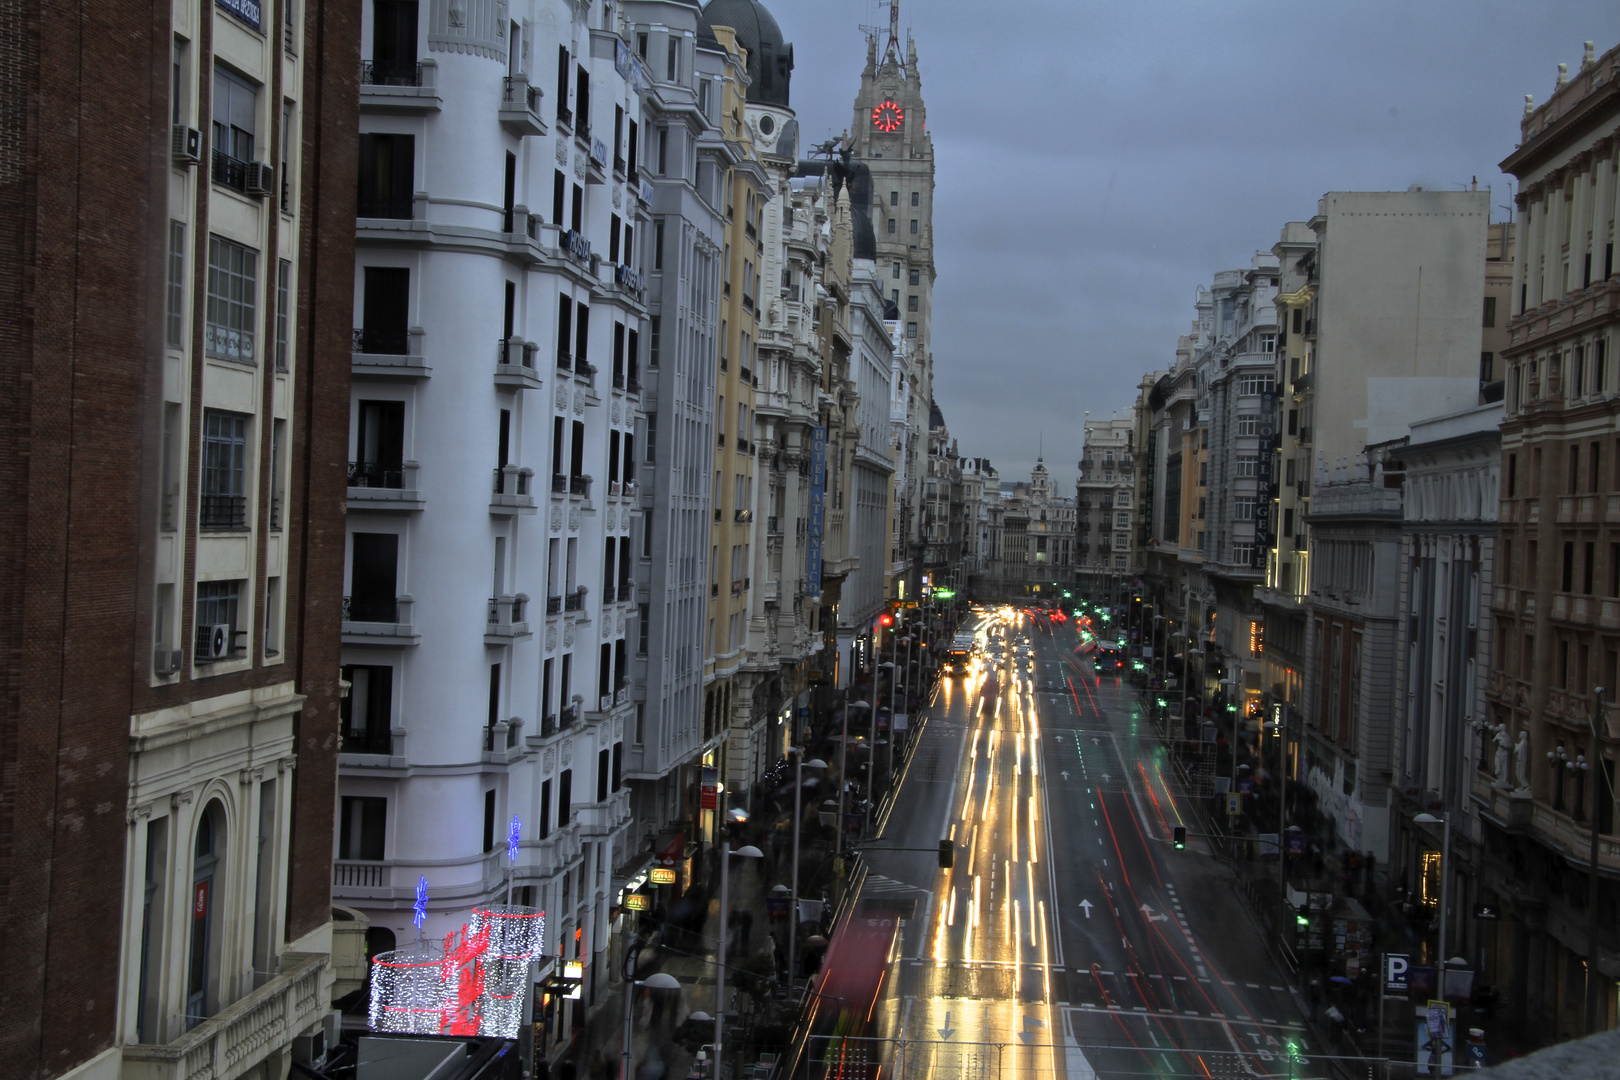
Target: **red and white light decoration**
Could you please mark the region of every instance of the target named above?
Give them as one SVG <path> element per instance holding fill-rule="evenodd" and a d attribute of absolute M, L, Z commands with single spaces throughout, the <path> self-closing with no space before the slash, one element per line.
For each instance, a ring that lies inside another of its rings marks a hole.
<path fill-rule="evenodd" d="M 872 112 L 872 121 L 875 128 L 884 133 L 893 133 L 899 130 L 903 122 L 903 112 L 900 106 L 892 101 L 884 101 L 875 107 Z"/>
<path fill-rule="evenodd" d="M 375 956 L 372 967 L 369 1025 L 373 1030 L 414 1034 L 479 1035 L 514 1039 L 521 1024 L 529 964 L 543 955 L 545 914 L 534 907 L 493 905 L 475 910 L 469 923 L 445 937 L 441 946 L 425 942 Z"/>

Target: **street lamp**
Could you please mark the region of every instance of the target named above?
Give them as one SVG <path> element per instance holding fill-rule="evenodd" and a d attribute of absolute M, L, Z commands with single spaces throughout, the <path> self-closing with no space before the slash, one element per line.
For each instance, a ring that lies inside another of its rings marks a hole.
<path fill-rule="evenodd" d="M 1439 938 L 1438 942 L 1439 962 L 1437 976 L 1438 993 L 1442 1000 L 1446 995 L 1445 975 L 1447 966 L 1446 944 L 1449 864 L 1449 841 L 1451 825 L 1451 811 L 1445 810 L 1439 818 L 1429 813 L 1420 813 L 1413 818 L 1413 822 L 1427 825 L 1441 824 L 1443 828 L 1440 867 L 1440 895 Z M 1440 1043 L 1438 1035 L 1431 1033 L 1433 1043 L 1431 1062 L 1438 1065 L 1440 1056 Z"/>
<path fill-rule="evenodd" d="M 620 1076 L 628 1077 L 632 1074 L 633 1005 L 636 987 L 665 990 L 680 989 L 680 982 L 673 976 L 664 972 L 654 973 L 644 980 L 635 980 L 635 970 L 641 946 L 640 939 L 632 937 L 625 960 L 624 978 L 625 984 L 625 1004 Z"/>
<path fill-rule="evenodd" d="M 796 969 L 796 936 L 798 921 L 798 899 L 802 800 L 803 768 L 807 765 L 812 768 L 827 769 L 827 763 L 819 758 L 803 761 L 803 748 L 794 747 L 789 750 L 795 757 L 795 789 L 792 855 L 790 911 L 789 919 L 788 984 L 790 991 L 793 985 Z"/>
<path fill-rule="evenodd" d="M 721 846 L 719 961 L 717 968 L 715 1033 L 713 1043 L 717 1077 L 721 1072 L 722 1027 L 725 1014 L 724 996 L 728 938 L 728 913 L 729 860 L 731 855 L 757 859 L 763 859 L 763 852 L 755 845 L 746 845 L 733 852 L 730 847 L 730 838 L 728 834 L 722 839 Z"/>

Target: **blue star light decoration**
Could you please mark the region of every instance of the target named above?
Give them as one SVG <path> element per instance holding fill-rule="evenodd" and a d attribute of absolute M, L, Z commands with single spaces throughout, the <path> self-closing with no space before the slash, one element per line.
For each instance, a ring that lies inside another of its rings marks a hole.
<path fill-rule="evenodd" d="M 420 932 L 426 918 L 428 899 L 428 883 L 425 876 L 420 876 L 416 889 L 416 897 L 413 912 L 413 922 Z"/>
<path fill-rule="evenodd" d="M 521 833 L 521 823 L 519 817 L 514 815 L 511 824 L 508 837 L 508 857 L 510 862 L 515 863 L 518 858 Z"/>

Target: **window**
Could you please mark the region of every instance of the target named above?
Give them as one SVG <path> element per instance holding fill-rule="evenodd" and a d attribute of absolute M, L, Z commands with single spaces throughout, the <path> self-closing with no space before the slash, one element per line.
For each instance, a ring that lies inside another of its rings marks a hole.
<path fill-rule="evenodd" d="M 374 5 L 372 80 L 381 85 L 418 85 L 420 80 L 417 73 L 418 31 L 417 3 L 413 0 L 378 0 Z"/>
<path fill-rule="evenodd" d="M 919 234 L 919 219 L 910 219 L 910 225 L 909 230 L 910 234 L 915 236 Z"/>
<path fill-rule="evenodd" d="M 409 269 L 402 267 L 369 267 L 364 267 L 362 326 L 359 351 L 367 354 L 404 355 L 408 352 Z"/>
<path fill-rule="evenodd" d="M 384 860 L 387 800 L 382 797 L 363 797 L 345 796 L 342 800 L 342 814 L 340 827 L 339 858 L 344 860 L 379 861 Z"/>
<path fill-rule="evenodd" d="M 496 837 L 496 790 L 489 789 L 484 792 L 483 810 L 482 850 L 486 853 L 494 850 Z"/>
<path fill-rule="evenodd" d="M 1257 435 L 1258 419 L 1257 414 L 1242 414 L 1237 417 L 1236 434 L 1240 437 L 1251 437 Z"/>
<path fill-rule="evenodd" d="M 919 299 L 917 295 L 913 294 L 907 296 L 907 312 L 917 312 L 919 309 L 918 305 Z"/>
<path fill-rule="evenodd" d="M 1232 549 L 1232 556 L 1231 561 L 1235 564 L 1247 566 L 1252 563 L 1253 551 L 1253 545 L 1249 543 L 1234 543 Z"/>
<path fill-rule="evenodd" d="M 1243 375 L 1238 378 L 1238 395 L 1243 396 L 1255 396 L 1262 395 L 1270 391 L 1272 383 L 1271 378 L 1265 375 Z"/>
<path fill-rule="evenodd" d="M 198 582 L 196 588 L 195 630 L 196 634 L 195 662 L 201 665 L 237 656 L 238 618 L 242 580 L 219 581 Z"/>
<path fill-rule="evenodd" d="M 184 344 L 185 260 L 185 224 L 171 219 L 169 227 L 169 245 L 167 267 L 166 310 L 166 342 L 171 348 L 182 348 Z"/>
<path fill-rule="evenodd" d="M 1483 326 L 1489 328 L 1496 326 L 1496 318 L 1497 298 L 1493 296 L 1485 296 L 1483 303 Z"/>
<path fill-rule="evenodd" d="M 658 133 L 657 148 L 657 172 L 661 175 L 668 175 L 668 166 L 669 132 L 667 128 L 660 128 Z"/>
<path fill-rule="evenodd" d="M 663 251 L 665 235 L 665 224 L 663 218 L 658 218 L 654 224 L 654 241 L 653 270 L 663 270 Z M 653 321 L 654 328 L 653 337 L 653 357 L 650 362 L 652 366 L 657 366 L 657 317 Z"/>
<path fill-rule="evenodd" d="M 910 205 L 913 207 L 917 207 L 920 205 L 919 200 L 919 192 L 914 191 L 910 193 Z"/>
<path fill-rule="evenodd" d="M 1259 335 L 1259 351 L 1264 354 L 1272 354 L 1276 352 L 1277 335 L 1273 333 L 1263 333 Z"/>
<path fill-rule="evenodd" d="M 920 283 L 920 269 L 911 269 L 909 272 L 909 284 L 912 286 L 918 286 Z"/>
<path fill-rule="evenodd" d="M 1234 517 L 1237 522 L 1246 522 L 1253 520 L 1256 501 L 1255 497 L 1239 496 L 1234 499 Z"/>
<path fill-rule="evenodd" d="M 214 76 L 212 142 L 216 163 L 214 180 L 243 191 L 246 183 L 245 169 L 237 168 L 223 168 L 223 163 L 238 166 L 254 160 L 258 88 L 252 83 L 216 64 Z"/>
<path fill-rule="evenodd" d="M 1239 455 L 1237 461 L 1237 477 L 1253 477 L 1257 475 L 1258 457 L 1254 455 Z"/>
<path fill-rule="evenodd" d="M 898 262 L 894 262 L 892 266 L 892 277 L 895 279 L 899 279 L 901 275 L 901 264 Z"/>
<path fill-rule="evenodd" d="M 275 366 L 277 371 L 288 372 L 289 333 L 289 316 L 291 261 L 279 260 L 277 284 L 275 353 Z"/>
<path fill-rule="evenodd" d="M 899 206 L 899 191 L 890 191 L 889 204 L 892 206 Z"/>
<path fill-rule="evenodd" d="M 679 72 L 679 39 L 672 34 L 668 39 L 667 44 L 666 71 L 668 81 L 677 83 Z"/>
<path fill-rule="evenodd" d="M 895 219 L 891 217 L 886 221 L 886 232 L 891 235 L 894 235 L 897 231 L 897 223 Z"/>
<path fill-rule="evenodd" d="M 247 415 L 209 409 L 204 411 L 201 497 L 199 510 L 201 530 L 241 530 L 246 524 L 245 470 Z"/>
<path fill-rule="evenodd" d="M 249 363 L 255 360 L 255 318 L 257 251 L 211 234 L 209 242 L 205 336 L 205 347 L 208 356 Z"/>
<path fill-rule="evenodd" d="M 918 338 L 918 323 L 913 321 L 907 323 L 906 336 L 909 338 Z"/>
<path fill-rule="evenodd" d="M 643 603 L 638 605 L 637 648 L 637 654 L 643 656 L 647 654 L 650 627 L 649 604 Z"/>
<path fill-rule="evenodd" d="M 341 752 L 350 753 L 387 754 L 391 752 L 392 682 L 392 668 L 387 666 L 346 665 L 342 669 L 342 678 L 350 683 L 350 692 L 339 701 L 340 716 Z"/>
<path fill-rule="evenodd" d="M 350 595 L 346 599 L 344 615 L 345 621 L 391 624 L 398 621 L 397 583 L 398 535 L 385 533 L 353 533 L 350 581 Z"/>
<path fill-rule="evenodd" d="M 570 819 L 572 776 L 572 769 L 565 769 L 558 774 L 558 801 L 556 819 L 558 828 L 566 826 Z"/>

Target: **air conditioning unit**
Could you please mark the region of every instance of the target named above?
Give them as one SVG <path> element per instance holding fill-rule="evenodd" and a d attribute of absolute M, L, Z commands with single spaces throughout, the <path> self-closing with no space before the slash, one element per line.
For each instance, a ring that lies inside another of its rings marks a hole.
<path fill-rule="evenodd" d="M 182 662 L 182 651 L 160 648 L 154 651 L 153 665 L 154 673 L 159 676 L 168 676 L 177 673 L 180 669 Z"/>
<path fill-rule="evenodd" d="M 249 195 L 269 196 L 274 193 L 274 165 L 264 162 L 249 162 L 246 168 L 246 190 Z"/>
<path fill-rule="evenodd" d="M 172 127 L 171 146 L 172 159 L 175 164 L 185 166 L 199 164 L 201 151 L 201 133 L 198 129 L 176 124 Z"/>
<path fill-rule="evenodd" d="M 233 633 L 231 624 L 212 624 L 203 628 L 206 637 L 199 636 L 199 647 L 206 659 L 217 660 L 228 658 L 231 654 Z"/>
<path fill-rule="evenodd" d="M 325 1064 L 327 1057 L 327 1044 L 326 1033 L 324 1027 L 307 1034 L 296 1036 L 293 1040 L 291 1048 L 293 1060 L 299 1064 L 318 1069 Z"/>

